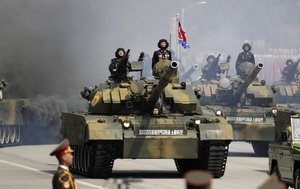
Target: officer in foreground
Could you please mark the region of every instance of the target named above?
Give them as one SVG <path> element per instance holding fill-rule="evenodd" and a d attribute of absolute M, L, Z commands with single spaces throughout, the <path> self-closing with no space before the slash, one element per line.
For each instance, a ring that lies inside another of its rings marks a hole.
<path fill-rule="evenodd" d="M 254 55 L 251 51 L 251 45 L 248 43 L 246 43 L 242 45 L 243 52 L 241 52 L 238 56 L 237 60 L 236 61 L 236 65 L 237 75 L 241 75 L 239 73 L 239 67 L 242 63 L 247 62 L 253 63 L 255 66 L 255 60 Z"/>
<path fill-rule="evenodd" d="M 128 49 L 126 53 L 124 49 L 125 48 L 118 48 L 115 53 L 115 58 L 112 59 L 110 64 L 109 66 L 109 70 L 111 74 L 111 75 L 109 78 L 115 81 L 121 82 L 119 81 L 124 81 L 128 80 L 127 74 L 130 67 L 130 63 L 128 62 L 130 49 L 129 51 Z"/>
<path fill-rule="evenodd" d="M 58 169 L 53 178 L 52 183 L 53 189 L 77 189 L 76 183 L 75 183 L 73 175 L 69 172 L 69 168 L 68 167 L 72 164 L 73 158 L 72 154 L 70 154 L 74 151 L 70 148 L 68 139 L 64 139 L 50 154 L 50 156 L 54 156 L 58 159 L 59 165 Z"/>
<path fill-rule="evenodd" d="M 167 40 L 165 39 L 160 39 L 158 43 L 159 50 L 155 51 L 152 58 L 152 69 L 154 68 L 155 64 L 161 60 L 172 60 L 171 52 L 168 50 L 167 49 L 169 46 L 169 44 Z"/>

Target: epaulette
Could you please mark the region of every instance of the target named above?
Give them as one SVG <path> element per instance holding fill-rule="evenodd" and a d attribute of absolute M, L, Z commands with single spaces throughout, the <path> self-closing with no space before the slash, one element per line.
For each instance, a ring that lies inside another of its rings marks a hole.
<path fill-rule="evenodd" d="M 63 172 L 59 177 L 59 181 L 62 183 L 66 182 L 70 182 L 72 178 L 72 177 L 68 171 L 64 170 Z"/>

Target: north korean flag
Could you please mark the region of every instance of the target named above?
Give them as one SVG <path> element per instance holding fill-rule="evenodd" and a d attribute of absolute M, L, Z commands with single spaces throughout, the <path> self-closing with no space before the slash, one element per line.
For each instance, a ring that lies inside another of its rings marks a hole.
<path fill-rule="evenodd" d="M 185 32 L 184 32 L 182 27 L 180 23 L 180 21 L 178 21 L 178 40 L 179 44 L 180 44 L 185 48 L 183 49 L 190 48 L 190 45 L 188 45 L 186 38 Z"/>

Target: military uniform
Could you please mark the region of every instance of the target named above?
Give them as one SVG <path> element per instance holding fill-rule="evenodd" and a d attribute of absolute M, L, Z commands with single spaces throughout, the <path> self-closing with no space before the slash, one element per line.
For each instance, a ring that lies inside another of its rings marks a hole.
<path fill-rule="evenodd" d="M 283 69 L 282 73 L 282 77 L 288 81 L 293 81 L 298 80 L 298 76 L 300 72 L 299 71 L 298 67 L 299 63 L 297 62 L 294 63 L 290 58 L 286 63 L 286 67 Z"/>
<path fill-rule="evenodd" d="M 58 168 L 56 173 L 55 173 L 53 178 L 52 181 L 52 185 L 53 189 L 77 189 L 77 187 L 73 176 L 70 172 L 68 167 L 64 165 L 60 164 Z M 58 147 L 53 150 L 50 154 L 51 156 L 55 156 L 54 155 L 61 161 L 62 161 L 61 157 L 65 155 L 67 153 L 71 153 L 74 151 L 70 148 L 68 139 L 64 139 L 58 146 Z"/>
<path fill-rule="evenodd" d="M 160 50 L 155 51 L 152 58 L 152 69 L 154 68 L 155 64 L 161 60 L 172 60 L 172 56 L 170 51 L 166 49 L 169 47 L 169 44 L 167 40 L 165 39 L 160 39 L 157 45 L 159 49 Z M 166 46 L 164 47 L 160 44 L 162 43 L 164 43 L 162 42 L 166 43 Z"/>
<path fill-rule="evenodd" d="M 122 81 L 128 80 L 128 76 L 127 78 L 128 72 L 129 67 L 130 69 L 130 64 L 128 61 L 128 53 L 126 56 L 125 51 L 123 48 L 118 48 L 116 52 L 115 53 L 116 58 L 113 58 L 109 66 L 109 70 L 111 73 L 110 79 L 117 81 Z M 119 51 L 124 51 L 124 56 L 122 57 L 121 58 L 118 54 Z"/>
<path fill-rule="evenodd" d="M 172 60 L 171 53 L 169 50 L 160 49 L 160 50 L 154 52 L 152 60 L 152 70 L 153 68 L 158 61 L 163 60 Z"/>
<path fill-rule="evenodd" d="M 58 168 L 58 169 L 53 178 L 52 183 L 53 189 L 77 189 L 77 187 L 73 177 L 66 166 L 60 165 Z"/>
<path fill-rule="evenodd" d="M 248 43 L 244 43 L 246 44 L 243 44 L 242 48 L 244 51 L 239 54 L 237 59 L 236 61 L 236 65 L 237 75 L 241 75 L 240 74 L 239 66 L 244 63 L 247 62 L 249 62 L 255 65 L 255 59 L 254 55 L 251 51 L 251 45 Z"/>

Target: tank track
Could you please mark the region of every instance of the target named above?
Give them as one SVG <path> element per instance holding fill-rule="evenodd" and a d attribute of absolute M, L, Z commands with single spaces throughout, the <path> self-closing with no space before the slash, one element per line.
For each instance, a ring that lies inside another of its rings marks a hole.
<path fill-rule="evenodd" d="M 2 125 L 4 124 L 0 125 L 0 147 L 13 146 L 18 145 L 21 143 L 22 135 L 22 130 L 21 132 L 22 125 Z"/>
<path fill-rule="evenodd" d="M 70 171 L 74 173 L 94 178 L 107 178 L 111 175 L 115 157 L 116 151 L 116 143 L 109 141 L 103 142 L 89 142 L 82 145 L 71 145 L 74 151 L 73 156 L 73 163 L 70 167 Z"/>
<path fill-rule="evenodd" d="M 199 153 L 198 159 L 175 159 L 175 162 L 177 169 L 180 173 L 184 173 L 190 170 L 198 169 L 210 171 L 213 175 L 215 178 L 219 178 L 223 176 L 225 172 L 229 146 L 228 147 L 229 143 L 228 141 L 211 141 L 207 142 L 200 142 Z"/>

